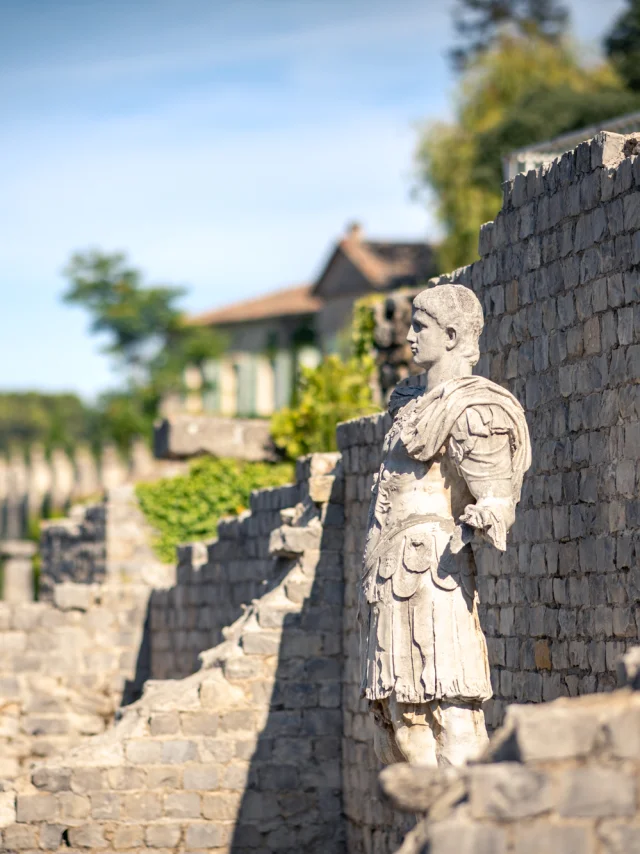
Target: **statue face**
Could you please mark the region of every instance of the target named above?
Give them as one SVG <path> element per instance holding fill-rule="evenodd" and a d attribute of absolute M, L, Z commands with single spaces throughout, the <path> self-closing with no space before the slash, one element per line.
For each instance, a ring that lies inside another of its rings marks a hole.
<path fill-rule="evenodd" d="M 456 342 L 455 329 L 443 329 L 434 318 L 421 309 L 413 309 L 412 322 L 407 336 L 407 340 L 411 347 L 414 362 L 421 367 L 428 368 L 436 363 L 452 349 Z"/>

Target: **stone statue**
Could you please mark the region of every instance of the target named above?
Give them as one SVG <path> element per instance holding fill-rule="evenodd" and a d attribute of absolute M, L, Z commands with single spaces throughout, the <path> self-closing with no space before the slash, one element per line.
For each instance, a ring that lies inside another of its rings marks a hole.
<path fill-rule="evenodd" d="M 482 703 L 492 696 L 486 642 L 478 619 L 474 547 L 485 542 L 504 552 L 507 532 L 513 522 L 524 475 L 531 462 L 529 434 L 521 405 L 506 389 L 471 373 L 479 358 L 478 341 L 484 322 L 481 305 L 470 289 L 456 284 L 435 286 L 420 293 L 415 299 L 408 337 L 415 363 L 426 371 L 424 385 L 411 377 L 396 388 L 389 403 L 393 422 L 384 442 L 382 463 L 372 491 L 360 602 L 362 689 L 375 718 L 375 749 L 380 761 L 446 765 L 462 765 L 481 750 L 487 739 Z"/>

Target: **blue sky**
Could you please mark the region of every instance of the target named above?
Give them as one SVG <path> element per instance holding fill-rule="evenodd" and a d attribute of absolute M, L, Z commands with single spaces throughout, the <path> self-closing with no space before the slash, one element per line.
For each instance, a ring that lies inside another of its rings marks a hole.
<path fill-rule="evenodd" d="M 358 218 L 373 237 L 435 237 L 437 228 L 425 205 L 411 201 L 412 157 L 419 122 L 447 116 L 454 82 L 445 57 L 452 38 L 448 0 L 22 0 L 0 0 L 0 283 L 3 298 L 0 331 L 0 389 L 76 390 L 89 398 L 116 381 L 83 312 L 61 304 L 62 270 L 72 251 L 94 246 L 110 251 L 121 249 L 154 280 L 188 286 L 187 308 L 195 312 L 312 278 L 347 221 Z M 574 33 L 591 52 L 624 3 L 620 0 L 572 0 Z"/>

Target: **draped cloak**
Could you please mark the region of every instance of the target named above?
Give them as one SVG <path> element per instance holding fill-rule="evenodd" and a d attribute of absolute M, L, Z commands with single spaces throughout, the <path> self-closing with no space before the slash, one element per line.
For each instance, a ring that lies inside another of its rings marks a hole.
<path fill-rule="evenodd" d="M 383 446 L 383 460 L 372 491 L 359 611 L 361 634 L 362 695 L 373 701 L 394 695 L 399 702 L 422 703 L 437 700 L 479 704 L 492 696 L 486 644 L 478 618 L 474 552 L 470 542 L 473 532 L 460 518 L 471 504 L 485 539 L 501 550 L 506 550 L 506 536 L 521 489 L 523 477 L 531 462 L 529 434 L 521 405 L 507 390 L 485 379 L 471 376 L 444 382 L 428 393 L 418 386 L 400 386 L 394 393 L 389 406 L 394 419 Z"/>

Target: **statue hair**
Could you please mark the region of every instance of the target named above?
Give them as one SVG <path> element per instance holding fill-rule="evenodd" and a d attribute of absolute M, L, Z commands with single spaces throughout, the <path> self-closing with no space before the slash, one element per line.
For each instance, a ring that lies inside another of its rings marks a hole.
<path fill-rule="evenodd" d="M 460 355 L 473 366 L 479 361 L 480 355 L 478 340 L 484 326 L 484 318 L 481 304 L 473 292 L 467 287 L 457 284 L 444 284 L 429 288 L 419 293 L 413 301 L 414 310 L 420 310 L 432 317 L 442 329 L 453 327 L 460 338 Z"/>

